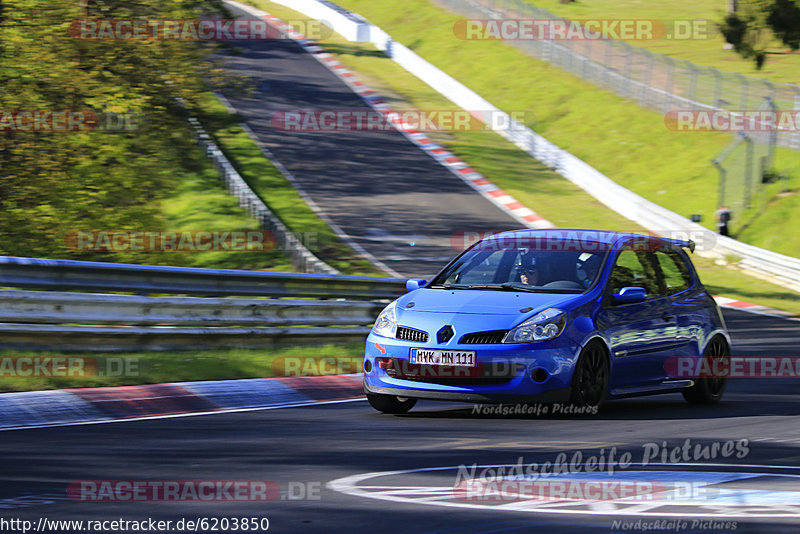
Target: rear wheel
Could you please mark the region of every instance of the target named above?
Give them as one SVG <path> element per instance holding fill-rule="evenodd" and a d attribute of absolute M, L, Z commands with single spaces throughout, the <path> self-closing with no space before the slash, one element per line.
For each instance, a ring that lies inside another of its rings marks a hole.
<path fill-rule="evenodd" d="M 695 404 L 713 404 L 719 402 L 725 390 L 727 379 L 723 376 L 710 376 L 712 377 L 696 378 L 694 386 L 684 390 L 683 395 L 686 401 Z M 728 369 L 730 357 L 729 348 L 726 341 L 722 337 L 716 336 L 707 346 L 703 356 L 706 362 L 701 368 L 713 371 L 719 369 Z"/>
<path fill-rule="evenodd" d="M 599 409 L 606 397 L 608 391 L 609 375 L 609 363 L 603 346 L 598 342 L 592 342 L 585 347 L 579 357 L 573 375 L 571 391 L 571 403 L 577 407 Z"/>
<path fill-rule="evenodd" d="M 403 414 L 408 412 L 416 403 L 417 399 L 408 398 L 382 394 L 370 394 L 366 394 L 368 401 L 372 407 L 378 411 L 389 414 Z"/>

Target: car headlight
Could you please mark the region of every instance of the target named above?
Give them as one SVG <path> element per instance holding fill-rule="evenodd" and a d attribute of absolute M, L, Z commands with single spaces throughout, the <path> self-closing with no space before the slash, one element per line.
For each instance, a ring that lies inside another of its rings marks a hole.
<path fill-rule="evenodd" d="M 555 308 L 548 308 L 530 318 L 508 332 L 502 341 L 505 343 L 529 343 L 549 340 L 558 336 L 564 329 L 566 322 L 567 315 L 565 311 Z"/>
<path fill-rule="evenodd" d="M 396 314 L 396 300 L 384 308 L 376 320 L 372 330 L 376 334 L 385 337 L 394 338 L 397 329 Z"/>

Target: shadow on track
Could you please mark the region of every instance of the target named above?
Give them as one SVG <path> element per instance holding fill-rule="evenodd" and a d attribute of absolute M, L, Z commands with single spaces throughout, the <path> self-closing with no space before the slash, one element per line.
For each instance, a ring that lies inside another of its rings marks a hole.
<path fill-rule="evenodd" d="M 450 408 L 442 402 L 442 409 L 435 409 L 433 403 L 426 403 L 425 407 L 396 417 L 415 418 L 467 419 L 539 419 L 562 420 L 667 420 L 714 419 L 744 417 L 783 416 L 800 416 L 800 380 L 779 380 L 762 379 L 729 384 L 726 395 L 718 405 L 693 405 L 686 402 L 677 394 L 608 401 L 597 414 L 574 415 L 566 413 L 553 413 L 553 407 L 549 408 L 548 413 L 530 414 L 513 413 L 516 403 L 505 404 L 511 413 L 482 413 L 473 406 L 465 408 L 461 404 L 456 408 Z M 484 407 L 500 406 L 485 404 Z"/>

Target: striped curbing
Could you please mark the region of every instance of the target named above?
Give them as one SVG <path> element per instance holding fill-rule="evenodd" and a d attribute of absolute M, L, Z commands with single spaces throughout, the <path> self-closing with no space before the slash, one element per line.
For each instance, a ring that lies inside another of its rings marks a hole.
<path fill-rule="evenodd" d="M 768 307 L 761 305 L 720 296 L 713 296 L 719 307 L 739 310 L 764 315 L 773 316 L 786 318 L 794 315 L 793 313 Z"/>
<path fill-rule="evenodd" d="M 319 376 L 187 382 L 166 384 L 70 389 L 0 394 L 0 431 L 55 426 L 61 426 L 168 417 L 287 407 L 363 398 L 362 375 L 337 375 L 332 376 Z"/>

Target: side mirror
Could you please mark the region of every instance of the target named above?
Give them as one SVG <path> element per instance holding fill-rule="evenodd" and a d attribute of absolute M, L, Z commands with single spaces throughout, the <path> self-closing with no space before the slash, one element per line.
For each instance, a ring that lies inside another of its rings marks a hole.
<path fill-rule="evenodd" d="M 642 302 L 647 299 L 646 289 L 639 287 L 623 287 L 619 293 L 612 294 L 612 299 L 615 304 L 622 304 Z"/>
<path fill-rule="evenodd" d="M 409 279 L 406 283 L 406 290 L 410 292 L 425 286 L 427 282 L 425 279 Z"/>

